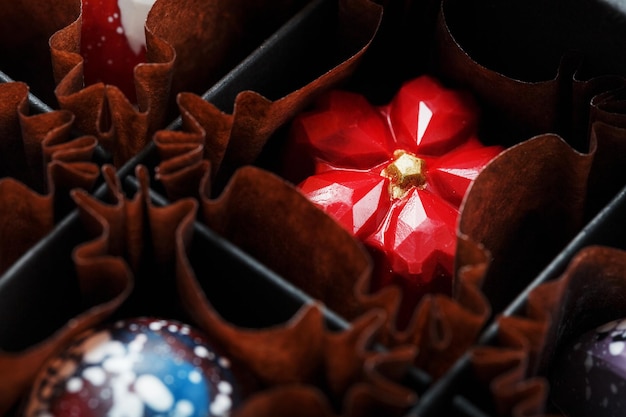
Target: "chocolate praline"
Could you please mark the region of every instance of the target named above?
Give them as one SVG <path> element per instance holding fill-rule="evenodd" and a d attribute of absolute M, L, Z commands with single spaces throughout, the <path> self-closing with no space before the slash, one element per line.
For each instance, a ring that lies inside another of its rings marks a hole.
<path fill-rule="evenodd" d="M 88 332 L 80 337 L 58 356 L 49 361 L 38 376 L 25 407 L 25 417 L 74 416 L 78 417 L 115 416 L 136 417 L 151 416 L 193 417 L 198 416 L 228 416 L 239 400 L 239 386 L 231 369 L 229 360 L 217 353 L 203 334 L 187 325 L 176 321 L 150 318 L 137 318 L 122 321 Z"/>
<path fill-rule="evenodd" d="M 552 402 L 566 415 L 572 417 L 593 416 L 602 417 L 626 415 L 626 318 L 607 323 L 588 332 L 565 347 L 555 358 L 550 380 Z"/>

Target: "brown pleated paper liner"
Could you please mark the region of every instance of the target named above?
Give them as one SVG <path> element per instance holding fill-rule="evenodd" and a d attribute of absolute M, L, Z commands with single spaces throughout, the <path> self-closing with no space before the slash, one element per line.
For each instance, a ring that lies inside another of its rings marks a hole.
<path fill-rule="evenodd" d="M 84 87 L 83 72 L 83 60 L 80 54 L 81 15 L 77 9 L 73 15 L 74 20 L 49 38 L 56 89 L 55 94 L 61 108 L 69 110 L 76 115 L 77 126 L 82 132 L 95 135 L 106 149 L 112 153 L 114 165 L 120 166 L 146 146 L 157 129 L 164 128 L 173 113 L 174 98 L 181 90 L 199 94 L 207 89 L 254 48 L 259 41 L 267 36 L 304 4 L 305 0 L 284 1 L 270 6 L 264 2 L 251 3 L 243 1 L 159 0 L 153 6 L 146 23 L 146 62 L 135 67 L 136 106 L 117 87 L 100 83 Z"/>
<path fill-rule="evenodd" d="M 194 177 L 202 176 L 201 159 L 210 160 L 213 182 L 220 178 L 220 183 L 225 183 L 234 170 L 243 165 L 251 163 L 258 157 L 270 136 L 296 114 L 312 102 L 314 97 L 345 80 L 354 71 L 377 31 L 382 15 L 382 8 L 367 0 L 340 0 L 338 11 L 338 22 L 339 42 L 347 43 L 340 48 L 350 52 L 340 63 L 295 90 L 276 100 L 271 100 L 254 91 L 243 91 L 236 96 L 233 114 L 225 113 L 193 94 L 184 93 L 176 98 L 183 121 L 183 132 L 160 131 L 153 137 L 162 159 L 158 168 L 159 178 L 170 191 L 178 187 L 167 183 L 183 184 L 189 172 L 194 172 Z M 186 189 L 193 194 L 196 190 Z"/>
<path fill-rule="evenodd" d="M 589 175 L 594 154 L 581 154 L 574 150 L 557 135 L 541 135 L 507 149 L 487 165 L 471 186 L 463 203 L 459 226 L 460 237 L 456 263 L 462 267 L 473 260 L 467 258 L 468 252 L 482 249 L 487 253 L 488 265 L 483 277 L 483 290 L 496 312 L 501 311 L 564 246 L 581 227 Z M 526 340 L 519 338 L 520 326 L 523 330 L 541 332 L 545 328 L 534 323 L 520 323 L 514 318 L 501 318 L 501 337 L 509 342 L 513 348 L 496 355 L 488 348 L 476 350 L 477 374 L 498 374 L 502 367 L 508 370 L 511 363 L 529 365 L 534 353 Z M 545 383 L 541 381 L 529 381 L 512 392 L 501 390 L 507 397 L 498 401 L 516 402 L 527 412 L 545 401 Z M 518 367 L 515 374 L 510 373 L 497 380 L 498 387 L 509 386 L 507 378 L 523 379 L 526 368 Z M 498 357 L 500 361 L 492 362 L 492 357 Z"/>
<path fill-rule="evenodd" d="M 558 253 L 582 226 L 587 193 L 588 179 L 595 153 L 581 154 L 574 150 L 558 136 L 547 134 L 535 137 L 508 149 L 486 166 L 471 186 L 464 201 L 459 221 L 460 249 L 470 245 L 485 247 L 490 256 L 490 265 L 484 277 L 483 290 L 496 311 L 501 311 Z M 457 265 L 466 265 L 465 253 L 462 249 L 457 252 Z"/>
<path fill-rule="evenodd" d="M 82 223 L 93 239 L 75 248 L 73 256 L 76 268 L 80 302 L 85 309 L 74 317 L 68 317 L 68 324 L 43 341 L 20 352 L 0 354 L 2 411 L 15 403 L 27 388 L 43 361 L 79 332 L 104 320 L 109 316 L 146 315 L 185 317 L 205 331 L 254 382 L 248 386 L 249 395 L 235 415 L 371 416 L 382 411 L 387 415 L 399 414 L 415 401 L 414 394 L 398 383 L 409 367 L 414 353 L 414 348 L 401 348 L 386 352 L 375 352 L 371 346 L 384 320 L 383 311 L 373 311 L 353 321 L 349 329 L 342 331 L 332 331 L 326 328 L 321 308 L 315 304 L 303 306 L 288 322 L 265 328 L 252 329 L 239 327 L 224 320 L 211 304 L 211 294 L 205 293 L 187 254 L 193 242 L 193 228 L 198 204 L 196 200 L 187 198 L 163 207 L 153 206 L 149 198 L 148 170 L 139 166 L 135 173 L 141 184 L 139 191 L 131 198 L 125 197 L 113 167 L 107 165 L 102 170 L 110 192 L 103 203 L 82 190 L 74 190 L 72 194 L 78 206 Z"/>
<path fill-rule="evenodd" d="M 98 167 L 90 161 L 97 142 L 94 137 L 82 137 L 71 139 L 69 134 L 74 120 L 71 114 L 65 111 L 55 111 L 43 114 L 29 115 L 28 86 L 20 82 L 0 84 L 0 172 L 4 178 L 0 180 L 0 263 L 1 274 L 23 254 L 50 231 L 54 225 L 70 208 L 69 190 L 78 187 L 88 189 L 92 187 L 99 175 Z"/>
<path fill-rule="evenodd" d="M 551 359 L 559 344 L 571 337 L 609 321 L 623 317 L 626 313 L 623 296 L 626 286 L 626 253 L 621 250 L 598 246 L 583 249 L 573 257 L 564 273 L 556 280 L 540 285 L 529 294 L 525 314 L 520 317 L 499 317 L 499 334 L 497 346 L 476 348 L 472 353 L 472 361 L 476 375 L 491 389 L 496 409 L 500 415 L 523 416 L 542 415 L 551 410 L 547 405 L 549 385 L 545 375 Z"/>

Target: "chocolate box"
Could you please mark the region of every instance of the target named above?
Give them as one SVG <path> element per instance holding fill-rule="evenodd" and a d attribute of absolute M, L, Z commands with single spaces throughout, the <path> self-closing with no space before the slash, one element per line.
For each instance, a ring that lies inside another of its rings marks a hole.
<path fill-rule="evenodd" d="M 549 361 L 563 338 L 622 314 L 613 304 L 571 320 L 558 308 L 577 287 L 549 285 L 569 279 L 571 261 L 588 248 L 614 249 L 611 257 L 590 254 L 591 262 L 620 258 L 624 243 L 626 129 L 624 39 L 626 12 L 620 4 L 600 1 L 566 4 L 540 1 L 506 6 L 489 0 L 392 2 L 361 0 L 316 0 L 264 6 L 265 14 L 276 18 L 265 26 L 244 13 L 240 20 L 255 36 L 233 37 L 211 52 L 220 65 L 202 65 L 199 70 L 175 67 L 168 97 L 157 97 L 158 76 L 148 76 L 145 100 L 133 109 L 117 92 L 102 86 L 90 89 L 75 85 L 71 48 L 77 9 L 73 2 L 51 28 L 23 41 L 36 58 L 26 60 L 10 42 L 1 46 L 9 58 L 0 60 L 0 80 L 8 86 L 4 135 L 24 138 L 24 145 L 11 141 L 0 148 L 0 185 L 10 198 L 2 201 L 0 276 L 0 379 L 16 374 L 0 384 L 0 414 L 19 415 L 23 393 L 40 363 L 80 331 L 115 317 L 153 314 L 195 321 L 254 373 L 255 392 L 237 415 L 254 415 L 255 411 L 292 415 L 302 401 L 309 401 L 311 415 L 487 416 L 555 413 L 549 399 Z M 378 297 L 364 288 L 371 265 L 360 245 L 309 204 L 280 175 L 291 120 L 328 89 L 342 88 L 363 94 L 374 103 L 385 104 L 404 81 L 424 73 L 434 74 L 451 85 L 473 91 L 484 110 L 481 135 L 485 142 L 507 146 L 507 151 L 474 184 L 461 214 L 456 265 L 460 278 L 451 297 L 437 296 L 420 305 L 407 332 L 393 327 L 398 294 Z M 156 46 L 165 38 L 177 47 L 178 60 L 193 60 L 193 54 L 155 20 L 147 23 Z M 157 61 L 166 67 L 172 59 L 161 45 Z M 185 82 L 192 71 L 204 71 L 206 79 Z M 103 109 L 113 111 L 109 126 L 102 126 Z M 509 391 L 493 389 L 504 380 Z M 50 55 L 52 65 L 37 63 Z M 85 98 L 89 93 L 107 100 Z"/>

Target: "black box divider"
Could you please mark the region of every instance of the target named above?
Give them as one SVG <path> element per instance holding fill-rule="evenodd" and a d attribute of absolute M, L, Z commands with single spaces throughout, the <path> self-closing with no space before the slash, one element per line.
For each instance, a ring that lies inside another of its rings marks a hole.
<path fill-rule="evenodd" d="M 455 396 L 452 402 L 452 407 L 454 415 L 460 417 L 490 417 L 478 408 L 471 402 L 465 398 L 461 396 Z"/>
<path fill-rule="evenodd" d="M 29 92 L 29 97 L 28 95 L 30 108 L 34 113 L 44 113 L 51 112 L 53 109 L 49 107 L 49 106 L 36 96 L 33 93 Z M 0 83 L 7 83 L 16 81 L 0 70 Z"/>
<path fill-rule="evenodd" d="M 73 248 L 87 239 L 78 215 L 78 211 L 74 210 L 59 223 L 55 227 L 48 235 L 37 243 L 6 271 L 0 278 L 0 349 L 11 352 L 20 350 L 46 338 L 63 325 L 80 311 L 80 307 L 72 301 L 77 299 L 78 290 L 75 271 L 71 256 Z"/>
<path fill-rule="evenodd" d="M 626 209 L 626 187 L 624 187 L 603 210 L 598 213 L 532 282 L 501 314 L 507 316 L 522 315 L 529 293 L 540 285 L 551 280 L 558 278 L 568 265 L 571 259 L 583 248 L 594 245 L 608 246 L 622 249 L 626 249 L 626 217 L 623 213 Z M 470 356 L 467 352 L 455 364 L 446 375 L 436 382 L 426 391 L 417 406 L 411 411 L 420 417 L 439 416 L 451 405 L 453 409 L 460 407 L 468 410 L 467 403 L 476 405 L 479 401 L 473 402 L 476 395 L 473 389 Z M 495 344 L 499 325 L 493 321 L 484 331 L 476 344 L 486 346 Z"/>

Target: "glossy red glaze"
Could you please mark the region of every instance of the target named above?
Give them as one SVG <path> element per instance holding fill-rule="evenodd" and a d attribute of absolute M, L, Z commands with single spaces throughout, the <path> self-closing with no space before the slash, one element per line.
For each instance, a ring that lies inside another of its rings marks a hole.
<path fill-rule="evenodd" d="M 133 71 L 136 65 L 145 61 L 145 47 L 136 54 L 132 49 L 123 30 L 121 22 L 121 14 L 118 4 L 118 0 L 83 0 L 82 7 L 81 54 L 84 60 L 84 76 L 86 85 L 102 82 L 106 84 L 117 86 L 133 103 L 136 99 Z"/>
<path fill-rule="evenodd" d="M 334 166 L 361 169 L 368 169 L 375 165 L 387 161 L 389 157 L 389 149 L 395 145 L 383 114 L 369 104 L 365 98 L 357 94 L 341 91 L 331 91 L 320 103 L 320 111 L 310 114 L 306 117 L 296 119 L 294 123 L 294 129 L 298 131 L 297 136 L 304 136 L 314 140 L 316 151 L 316 156 L 323 161 L 330 161 Z M 349 148 L 350 152 L 345 151 Z"/>
<path fill-rule="evenodd" d="M 334 216 L 342 225 L 356 236 L 365 239 L 375 232 L 385 217 L 385 213 L 390 207 L 392 203 L 388 197 L 387 188 L 388 181 L 376 173 L 333 170 L 309 178 L 301 184 L 301 190 L 319 206 Z"/>
<path fill-rule="evenodd" d="M 437 80 L 426 75 L 405 83 L 389 105 L 378 107 L 371 106 L 364 97 L 353 93 L 334 91 L 325 96 L 318 109 L 300 116 L 294 121 L 291 138 L 298 148 L 306 150 L 317 172 L 300 183 L 300 188 L 305 195 L 366 244 L 376 260 L 376 274 L 373 280 L 374 289 L 393 284 L 403 287 L 405 297 L 399 322 L 405 324 L 419 299 L 428 292 L 450 292 L 456 243 L 456 230 L 459 206 L 469 186 L 484 166 L 503 149 L 498 146 L 484 147 L 476 137 L 478 110 L 470 96 L 444 88 Z M 410 153 L 425 162 L 425 183 L 408 188 L 404 196 L 395 199 L 389 189 L 390 179 L 380 174 L 394 159 L 394 152 L 399 149 Z"/>
<path fill-rule="evenodd" d="M 471 132 L 475 131 L 478 119 L 478 109 L 472 98 L 466 93 L 445 89 L 431 78 L 427 77 L 419 77 L 405 84 L 399 91 L 390 104 L 388 110 L 390 122 L 390 126 L 394 133 L 398 147 L 411 149 L 418 148 L 421 155 L 441 155 L 464 143 Z"/>

